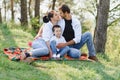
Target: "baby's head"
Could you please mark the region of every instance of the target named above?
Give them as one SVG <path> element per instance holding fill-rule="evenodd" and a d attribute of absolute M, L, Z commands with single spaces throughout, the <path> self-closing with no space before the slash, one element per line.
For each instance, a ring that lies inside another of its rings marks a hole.
<path fill-rule="evenodd" d="M 55 36 L 59 38 L 61 35 L 62 31 L 60 26 L 58 25 L 54 25 L 52 29 L 53 32 Z"/>

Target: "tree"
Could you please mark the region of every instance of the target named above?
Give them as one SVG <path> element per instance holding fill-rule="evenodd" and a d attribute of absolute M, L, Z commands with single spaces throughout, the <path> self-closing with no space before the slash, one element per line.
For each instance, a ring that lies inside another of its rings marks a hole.
<path fill-rule="evenodd" d="M 27 14 L 27 0 L 20 0 L 21 2 L 21 19 L 20 19 L 22 27 L 23 26 L 27 26 L 28 25 Z"/>
<path fill-rule="evenodd" d="M 6 10 L 7 12 L 6 8 L 7 10 L 6 5 L 6 0 L 3 1 L 4 5 L 4 8 L 5 12 L 4 19 L 6 22 Z"/>
<path fill-rule="evenodd" d="M 112 26 L 117 24 L 116 23 L 118 24 L 120 20 L 120 4 L 119 0 L 111 0 L 111 6 L 115 6 L 111 8 L 109 12 L 109 21 L 108 26 Z"/>
<path fill-rule="evenodd" d="M 12 17 L 12 21 L 14 21 L 14 12 L 13 8 L 14 4 L 14 0 L 11 0 L 11 9 Z"/>
<path fill-rule="evenodd" d="M 28 10 L 30 19 L 31 21 L 32 16 L 31 11 L 32 13 L 31 8 L 31 4 L 32 0 L 29 0 L 29 5 Z"/>
<path fill-rule="evenodd" d="M 32 26 L 35 32 L 37 33 L 39 28 L 39 22 L 40 14 L 39 16 L 40 12 L 40 0 L 35 0 L 35 17 L 32 21 Z"/>
<path fill-rule="evenodd" d="M 40 0 L 35 0 L 35 17 L 38 17 L 39 19 L 39 14 L 40 6 L 39 8 L 40 4 Z"/>
<path fill-rule="evenodd" d="M 109 15 L 108 20 L 107 27 L 112 26 L 116 26 L 119 22 L 120 20 L 120 16 L 119 18 L 120 14 L 119 10 L 120 12 L 119 8 L 120 10 L 120 5 L 119 0 L 110 0 L 110 3 L 111 7 L 109 11 Z M 92 16 L 93 16 L 95 21 L 93 21 L 97 24 L 98 15 L 99 9 L 98 10 L 99 6 L 99 1 L 101 0 L 90 0 L 88 1 L 84 1 L 86 6 L 84 7 L 82 8 L 84 9 L 80 9 L 85 11 L 87 11 L 83 13 L 89 12 Z M 96 29 L 98 28 L 95 28 L 94 34 L 95 34 L 96 34 Z M 82 11 L 76 10 L 77 11 L 81 12 Z M 95 39 L 95 35 L 94 36 L 94 40 Z M 95 51 L 100 52 L 98 50 Z M 107 40 L 107 35 L 106 38 Z M 96 24 L 95 26 L 97 26 Z M 95 40 L 93 41 L 95 42 Z M 96 47 L 96 44 L 95 45 Z"/>
<path fill-rule="evenodd" d="M 52 10 L 56 9 L 55 8 L 55 4 L 56 0 L 53 0 Z"/>
<path fill-rule="evenodd" d="M 2 19 L 1 8 L 0 9 L 0 23 L 2 23 Z"/>
<path fill-rule="evenodd" d="M 94 40 L 96 52 L 99 52 L 104 53 L 105 51 L 105 45 L 107 37 L 107 30 L 108 24 L 107 26 L 108 16 L 109 10 L 110 0 L 99 0 L 99 4 L 97 8 L 97 18 L 95 32 L 94 36 Z"/>

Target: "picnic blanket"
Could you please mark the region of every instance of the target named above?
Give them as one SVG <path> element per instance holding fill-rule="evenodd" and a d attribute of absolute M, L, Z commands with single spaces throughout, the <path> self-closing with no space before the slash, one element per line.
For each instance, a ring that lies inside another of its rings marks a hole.
<path fill-rule="evenodd" d="M 6 54 L 10 60 L 15 61 L 20 61 L 21 59 L 21 54 L 24 54 L 22 53 L 29 51 L 27 50 L 31 50 L 31 48 L 27 48 L 13 47 L 9 47 L 11 48 L 6 48 L 3 50 L 4 54 Z M 80 58 L 78 59 L 71 58 L 70 56 L 66 55 L 63 57 L 67 60 L 88 60 L 88 58 L 87 54 L 82 54 Z M 42 56 L 39 58 L 34 58 L 34 57 L 31 59 L 36 60 L 51 60 L 51 57 L 48 55 L 44 55 L 46 56 Z"/>

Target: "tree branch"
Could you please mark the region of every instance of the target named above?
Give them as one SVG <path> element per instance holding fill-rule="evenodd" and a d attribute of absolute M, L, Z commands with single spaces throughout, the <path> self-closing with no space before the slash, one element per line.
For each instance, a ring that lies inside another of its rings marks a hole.
<path fill-rule="evenodd" d="M 94 16 L 96 16 L 93 11 L 88 9 L 88 6 L 86 10 L 86 8 L 82 8 L 83 10 L 88 12 L 92 14 Z"/>
<path fill-rule="evenodd" d="M 110 26 L 114 23 L 120 20 L 120 18 L 118 18 L 116 19 L 107 25 Z"/>
<path fill-rule="evenodd" d="M 120 4 L 117 5 L 108 12 L 112 12 L 112 11 L 120 6 Z"/>

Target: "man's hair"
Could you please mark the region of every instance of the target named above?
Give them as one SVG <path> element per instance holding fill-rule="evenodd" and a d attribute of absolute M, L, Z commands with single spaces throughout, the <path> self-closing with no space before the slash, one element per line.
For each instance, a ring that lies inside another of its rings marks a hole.
<path fill-rule="evenodd" d="M 53 33 L 55 30 L 55 28 L 62 28 L 58 25 L 54 25 L 52 28 Z"/>
<path fill-rule="evenodd" d="M 59 10 L 62 10 L 63 13 L 68 12 L 66 13 L 70 13 L 70 9 L 67 5 L 63 4 L 64 5 L 60 6 Z"/>

